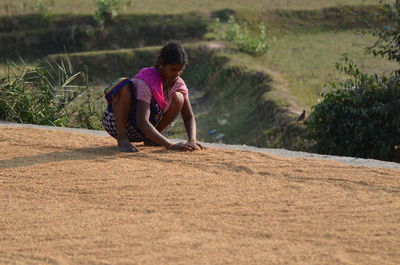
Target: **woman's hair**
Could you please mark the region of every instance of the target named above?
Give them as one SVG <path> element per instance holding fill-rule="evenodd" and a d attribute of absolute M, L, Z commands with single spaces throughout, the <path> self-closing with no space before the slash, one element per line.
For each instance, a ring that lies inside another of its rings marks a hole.
<path fill-rule="evenodd" d="M 161 59 L 163 63 L 164 64 L 168 65 L 173 64 L 182 64 L 184 65 L 188 63 L 188 57 L 186 52 L 183 47 L 182 47 L 178 44 L 174 42 L 170 42 L 163 46 L 161 50 L 157 60 L 157 66 L 159 66 L 160 62 Z"/>

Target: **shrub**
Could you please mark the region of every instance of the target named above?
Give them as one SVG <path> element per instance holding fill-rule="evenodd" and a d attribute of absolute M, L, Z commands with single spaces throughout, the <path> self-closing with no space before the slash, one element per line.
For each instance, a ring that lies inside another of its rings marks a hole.
<path fill-rule="evenodd" d="M 361 72 L 351 61 L 347 60 L 347 66 L 338 65 L 339 69 L 353 77 L 342 82 L 332 84 L 331 89 L 325 94 L 322 102 L 315 106 L 306 123 L 309 130 L 309 137 L 316 142 L 315 151 L 327 154 L 343 155 L 388 160 L 396 160 L 396 146 L 400 145 L 400 117 L 398 113 L 400 106 L 400 75 L 394 72 L 390 77 L 380 76 L 375 74 L 369 75 Z"/>
<path fill-rule="evenodd" d="M 267 43 L 266 28 L 262 22 L 257 25 L 258 31 L 253 38 L 247 24 L 240 25 L 237 21 L 236 23 L 234 16 L 230 15 L 226 25 L 223 25 L 218 18 L 216 20 L 213 26 L 213 31 L 217 36 L 218 39 L 232 42 L 236 45 L 239 51 L 253 55 L 258 56 L 266 53 L 270 47 Z"/>
<path fill-rule="evenodd" d="M 45 13 L 49 11 L 50 9 L 54 8 L 55 4 L 54 0 L 37 0 L 34 4 L 33 8 L 34 8 L 35 11 L 41 13 Z"/>
<path fill-rule="evenodd" d="M 76 98 L 80 97 L 87 88 L 87 86 L 72 85 L 73 80 L 82 73 L 73 73 L 73 69 L 68 59 L 62 61 L 58 64 L 54 62 L 49 62 L 50 69 L 42 67 L 28 67 L 22 60 L 22 66 L 18 66 L 15 62 L 9 60 L 6 62 L 7 66 L 5 77 L 0 80 L 0 119 L 17 122 L 43 125 L 62 126 L 68 126 L 71 119 L 74 115 L 70 113 L 70 106 Z"/>
<path fill-rule="evenodd" d="M 103 94 L 99 95 L 95 95 L 92 90 L 88 90 L 83 94 L 82 94 L 80 102 L 71 108 L 72 117 L 69 122 L 68 127 L 77 127 L 98 130 L 103 130 L 102 119 L 102 112 L 105 107 L 105 100 Z"/>
<path fill-rule="evenodd" d="M 309 132 L 309 138 L 315 141 L 315 151 L 330 154 L 374 158 L 386 160 L 399 160 L 400 134 L 400 118 L 398 114 L 400 107 L 400 70 L 392 72 L 388 77 L 382 75 L 362 73 L 352 61 L 346 58 L 345 64 L 337 64 L 337 69 L 350 75 L 350 79 L 340 82 L 331 84 L 331 88 L 324 96 L 323 101 L 313 107 L 311 114 L 306 122 Z M 395 3 L 384 5 L 380 15 L 389 18 L 389 25 L 371 32 L 379 38 L 376 43 L 367 49 L 376 56 L 380 56 L 400 62 L 400 0 Z"/>
<path fill-rule="evenodd" d="M 120 1 L 118 0 L 95 0 L 95 4 L 97 8 L 94 14 L 94 19 L 102 26 L 110 22 L 114 19 L 117 14 L 117 12 L 120 7 Z"/>

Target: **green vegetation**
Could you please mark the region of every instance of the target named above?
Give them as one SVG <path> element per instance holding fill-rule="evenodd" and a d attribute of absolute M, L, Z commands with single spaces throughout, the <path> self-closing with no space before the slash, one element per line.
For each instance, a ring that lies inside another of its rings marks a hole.
<path fill-rule="evenodd" d="M 392 4 L 388 4 L 384 5 L 381 13 L 380 17 L 387 19 L 388 23 L 383 26 L 383 28 L 377 28 L 370 33 L 376 37 L 378 37 L 378 41 L 374 44 L 368 47 L 368 51 L 373 53 L 376 56 L 380 56 L 400 63 L 400 42 L 399 44 L 400 36 L 400 1 L 396 0 L 396 3 Z"/>
<path fill-rule="evenodd" d="M 335 83 L 331 86 L 331 90 L 326 93 L 322 102 L 315 106 L 311 115 L 306 123 L 309 129 L 309 137 L 316 142 L 314 147 L 315 151 L 326 154 L 332 154 L 389 160 L 398 159 L 398 152 L 396 148 L 400 143 L 400 119 L 398 112 L 400 105 L 400 75 L 394 74 L 389 77 L 373 74 L 369 75 L 361 72 L 351 61 L 347 65 L 340 68 L 353 78 L 342 82 Z"/>
<path fill-rule="evenodd" d="M 372 35 L 364 35 L 360 32 L 356 32 L 352 30 L 345 30 L 343 31 L 322 31 L 311 33 L 291 33 L 276 35 L 276 41 L 272 43 L 269 52 L 265 55 L 258 59 L 260 64 L 266 67 L 282 74 L 285 80 L 287 80 L 289 92 L 298 99 L 298 103 L 303 109 L 310 110 L 311 106 L 315 105 L 321 97 L 321 92 L 325 90 L 329 83 L 345 79 L 348 75 L 336 71 L 335 66 L 342 58 L 344 54 L 351 55 L 352 59 L 359 65 L 359 68 L 367 73 L 376 73 L 387 74 L 394 70 L 399 64 L 373 56 L 364 52 L 364 48 L 377 40 Z"/>
<path fill-rule="evenodd" d="M 328 7 L 344 5 L 374 5 L 378 4 L 378 0 L 328 0 L 324 1 L 318 0 L 304 0 L 300 1 L 278 0 L 266 0 L 262 1 L 256 0 L 250 0 L 246 1 L 240 0 L 218 1 L 212 0 L 178 0 L 174 1 L 156 0 L 148 0 L 144 1 L 133 1 L 133 4 L 125 9 L 123 13 L 150 14 L 172 14 L 192 12 L 196 11 L 203 12 L 207 12 L 230 8 L 235 10 L 242 9 L 247 9 L 253 11 L 282 9 L 287 10 L 309 10 L 320 9 Z M 67 13 L 84 14 L 93 14 L 96 9 L 95 4 L 92 0 L 85 1 L 79 0 L 57 0 L 54 7 L 50 11 L 54 14 L 63 14 Z M 0 15 L 17 15 L 31 13 L 34 11 L 31 7 L 31 0 L 0 0 L 0 6 L 5 7 L 0 9 Z M 389 2 L 392 0 L 384 0 L 384 2 Z"/>
<path fill-rule="evenodd" d="M 45 13 L 52 9 L 55 5 L 55 1 L 53 0 L 38 0 L 34 2 L 34 10 L 40 13 Z"/>
<path fill-rule="evenodd" d="M 352 77 L 344 81 L 333 83 L 330 90 L 326 93 L 322 102 L 313 107 L 313 111 L 306 123 L 309 130 L 309 137 L 316 142 L 314 146 L 318 152 L 390 160 L 400 160 L 398 147 L 400 146 L 400 117 L 398 113 L 400 106 L 400 68 L 386 76 L 379 74 L 368 74 L 361 71 L 351 60 L 347 59 L 344 64 L 338 64 L 337 69 Z M 400 34 L 400 8 L 399 4 L 385 5 L 382 15 L 390 19 L 390 23 L 374 32 L 379 37 L 379 41 L 370 49 L 376 55 L 400 62 L 400 45 L 398 41 Z"/>
<path fill-rule="evenodd" d="M 119 8 L 119 4 L 120 4 L 118 0 L 95 0 L 95 4 L 97 8 L 95 12 L 94 13 L 94 18 L 99 24 L 103 26 L 105 24 L 110 22 L 116 17 L 117 13 L 117 9 Z"/>
<path fill-rule="evenodd" d="M 222 40 L 232 42 L 237 47 L 238 51 L 246 53 L 257 56 L 264 54 L 268 51 L 269 47 L 267 43 L 267 39 L 265 27 L 264 23 L 258 23 L 258 31 L 252 34 L 249 29 L 247 23 L 242 25 L 235 21 L 235 17 L 231 14 L 225 26 L 221 23 L 219 18 L 216 18 L 215 24 L 213 26 L 213 32 L 218 40 Z"/>
<path fill-rule="evenodd" d="M 93 100 L 91 93 L 84 94 L 88 87 L 84 86 L 74 85 L 73 82 L 77 77 L 83 73 L 79 72 L 75 73 L 69 59 L 61 60 L 59 64 L 54 61 L 48 63 L 49 68 L 39 67 L 27 67 L 23 61 L 19 64 L 9 60 L 6 63 L 5 77 L 0 80 L 0 119 L 24 123 L 58 126 L 74 126 L 74 122 L 78 121 L 78 125 L 83 125 L 83 117 L 99 118 L 91 104 Z M 79 98 L 85 98 L 80 100 L 83 103 L 77 111 L 70 105 Z M 91 123 L 85 120 L 85 127 L 92 128 Z M 71 112 L 79 114 L 75 117 L 71 116 Z"/>
<path fill-rule="evenodd" d="M 70 53 L 79 51 L 130 48 L 153 45 L 157 45 L 170 39 L 177 39 L 183 41 L 200 38 L 207 32 L 207 24 L 206 17 L 197 13 L 191 13 L 166 16 L 156 15 L 126 15 L 116 17 L 113 22 L 102 27 L 97 27 L 97 23 L 92 16 L 74 15 L 48 16 L 50 15 L 37 14 L 18 17 L 0 17 L 0 54 L 15 57 L 16 55 L 31 59 L 62 52 L 66 50 Z M 33 29 L 31 25 L 37 25 Z"/>
<path fill-rule="evenodd" d="M 54 7 L 42 12 L 21 16 L 0 16 L 0 53 L 8 57 L 23 56 L 29 65 L 45 65 L 43 58 L 58 58 L 64 55 L 53 55 L 67 50 L 73 64 L 78 71 L 88 70 L 87 84 L 90 88 L 80 97 L 75 98 L 68 108 L 74 119 L 63 124 L 69 126 L 78 126 L 101 129 L 100 116 L 105 103 L 101 96 L 102 88 L 119 76 L 130 76 L 139 69 L 153 64 L 160 45 L 171 39 L 180 40 L 188 51 L 190 62 L 184 74 L 184 78 L 189 86 L 193 103 L 197 116 L 200 140 L 216 141 L 215 135 L 210 136 L 207 132 L 216 130 L 225 143 L 248 144 L 267 147 L 283 147 L 288 149 L 307 150 L 310 143 L 304 139 L 306 128 L 302 122 L 296 122 L 298 116 L 304 108 L 308 113 L 321 97 L 328 84 L 348 78 L 348 73 L 335 71 L 334 66 L 345 53 L 352 57 L 361 72 L 386 74 L 398 68 L 398 63 L 363 54 L 363 47 L 374 42 L 374 37 L 362 33 L 374 27 L 384 27 L 389 18 L 380 16 L 376 0 L 343 1 L 339 0 L 321 1 L 312 0 L 304 1 L 229 1 L 229 7 L 225 1 L 177 1 L 173 3 L 157 0 L 135 1 L 129 6 L 118 0 L 86 1 L 72 0 L 68 2 L 62 0 L 56 2 Z M 181 122 L 170 131 L 172 136 L 181 137 L 184 133 Z M 7 1 L 8 14 L 12 15 L 14 2 Z M 31 13 L 35 10 L 27 10 L 19 13 Z M 355 6 L 337 6 L 346 3 Z M 378 54 L 377 47 L 370 49 Z M 66 12 L 76 12 L 67 16 Z M 376 36 L 383 38 L 377 31 Z M 118 10 L 119 16 L 113 16 Z"/>

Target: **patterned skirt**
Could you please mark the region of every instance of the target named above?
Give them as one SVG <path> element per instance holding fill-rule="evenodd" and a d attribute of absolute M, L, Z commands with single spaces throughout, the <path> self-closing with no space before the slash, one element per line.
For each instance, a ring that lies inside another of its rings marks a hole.
<path fill-rule="evenodd" d="M 114 116 L 112 111 L 111 111 L 107 108 L 104 113 L 103 115 L 103 119 L 102 120 L 103 126 L 106 132 L 116 139 L 117 139 L 118 135 L 117 127 L 116 124 Z M 126 130 L 127 130 L 127 136 L 130 142 L 141 142 L 145 140 L 146 138 L 141 131 L 140 131 L 131 124 L 129 123 Z"/>
<path fill-rule="evenodd" d="M 135 89 L 135 88 L 129 78 L 120 78 L 113 81 L 108 87 L 104 89 L 104 93 L 108 103 L 108 106 L 104 112 L 102 121 L 104 129 L 108 133 L 113 137 L 117 139 L 118 135 L 118 132 L 112 108 L 112 96 L 120 91 L 119 90 L 127 84 L 131 85 L 131 89 Z M 137 100 L 133 95 L 132 102 L 132 108 L 129 114 L 130 118 L 129 122 L 126 129 L 126 133 L 128 138 L 130 142 L 140 142 L 146 139 L 145 135 L 136 127 L 136 123 L 135 119 L 136 115 L 136 106 Z M 149 119 L 150 123 L 154 126 L 161 120 L 163 113 L 156 101 L 152 98 L 150 105 L 150 115 Z M 135 95 L 135 92 L 131 94 Z"/>

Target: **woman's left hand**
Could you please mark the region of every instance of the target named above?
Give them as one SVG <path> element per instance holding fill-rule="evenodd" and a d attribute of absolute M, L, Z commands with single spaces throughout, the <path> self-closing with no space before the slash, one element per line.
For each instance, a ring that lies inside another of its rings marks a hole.
<path fill-rule="evenodd" d="M 189 145 L 194 149 L 192 150 L 205 150 L 208 148 L 204 146 L 203 146 L 199 143 L 195 141 L 188 140 L 187 143 Z"/>

